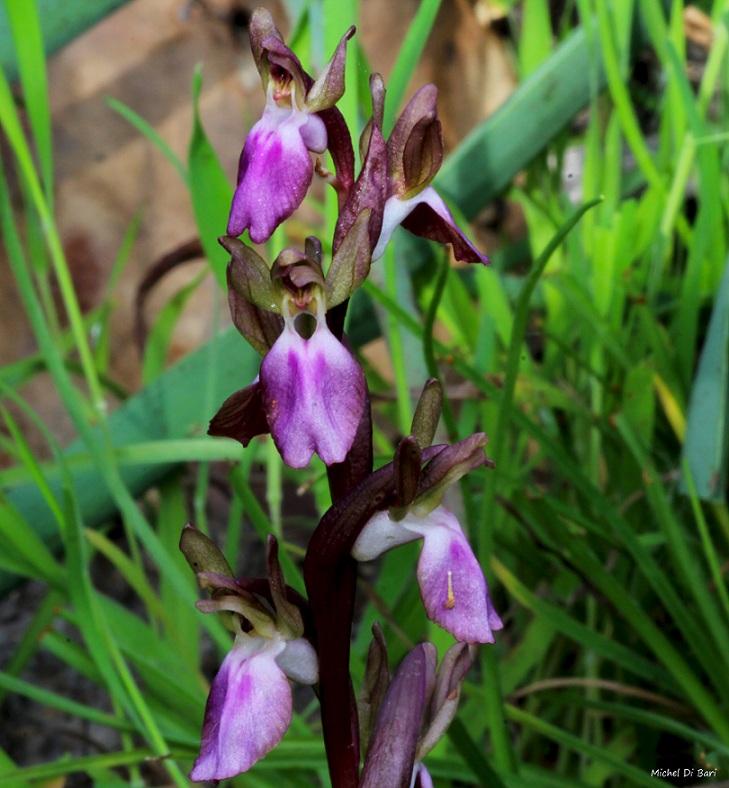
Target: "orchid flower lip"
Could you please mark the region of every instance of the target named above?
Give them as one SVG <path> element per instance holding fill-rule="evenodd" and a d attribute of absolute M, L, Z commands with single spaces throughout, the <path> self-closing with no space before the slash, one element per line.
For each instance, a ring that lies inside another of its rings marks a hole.
<path fill-rule="evenodd" d="M 364 406 L 366 385 L 362 369 L 354 357 L 331 332 L 326 324 L 324 298 L 317 298 L 314 330 L 310 337 L 304 338 L 296 329 L 296 315 L 291 315 L 288 309 L 284 310 L 284 330 L 263 361 L 261 368 L 264 407 L 274 441 L 286 464 L 295 468 L 306 467 L 315 451 L 327 465 L 342 462 L 352 446 Z"/>
<path fill-rule="evenodd" d="M 283 671 L 276 662 L 276 657 L 284 650 L 286 643 L 280 638 L 270 640 L 256 636 L 242 634 L 237 636 L 233 648 L 226 658 L 213 682 L 206 706 L 202 734 L 201 750 L 190 774 L 192 781 L 217 780 L 233 777 L 249 769 L 280 742 L 291 721 L 293 706 L 291 688 Z"/>
<path fill-rule="evenodd" d="M 410 788 L 433 788 L 433 783 L 432 778 L 424 764 L 418 760 L 415 765 Z"/>
<path fill-rule="evenodd" d="M 293 706 L 289 678 L 311 685 L 318 680 L 318 663 L 316 653 L 310 643 L 302 638 L 289 641 L 277 634 L 270 638 L 240 632 L 213 682 L 205 711 L 200 754 L 190 774 L 192 781 L 219 780 L 233 777 L 249 769 L 279 743 L 291 722 Z"/>
<path fill-rule="evenodd" d="M 233 199 L 227 230 L 230 236 L 240 236 L 247 228 L 253 243 L 263 243 L 268 239 L 279 224 L 293 214 L 303 201 L 312 179 L 314 169 L 310 151 L 321 153 L 326 149 L 327 135 L 324 123 L 317 115 L 297 110 L 295 103 L 290 107 L 277 106 L 271 87 L 263 116 L 248 133 L 240 158 L 237 187 Z"/>
<path fill-rule="evenodd" d="M 411 513 L 395 523 L 386 511 L 375 514 L 365 526 L 352 548 L 352 555 L 357 561 L 371 560 L 386 551 L 419 538 L 424 539 L 417 570 L 417 576 L 422 598 L 428 617 L 462 642 L 494 643 L 493 631 L 501 629 L 503 625 L 491 602 L 485 578 L 456 517 L 441 505 L 422 517 Z"/>
<path fill-rule="evenodd" d="M 373 262 L 381 258 L 384 254 L 387 246 L 395 230 L 412 211 L 421 200 L 421 195 L 416 195 L 408 199 L 404 200 L 399 199 L 396 195 L 391 195 L 386 202 L 383 217 L 381 233 L 377 243 L 372 253 L 372 260 Z"/>

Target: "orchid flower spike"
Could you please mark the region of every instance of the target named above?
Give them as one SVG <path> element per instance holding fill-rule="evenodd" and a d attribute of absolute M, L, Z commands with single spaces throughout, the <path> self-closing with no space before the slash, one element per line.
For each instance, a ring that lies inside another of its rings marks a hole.
<path fill-rule="evenodd" d="M 246 589 L 246 583 L 215 571 L 199 571 L 200 567 L 222 567 L 216 558 L 217 548 L 200 532 L 188 525 L 183 531 L 180 547 L 191 565 L 196 569 L 199 585 L 212 591 L 212 598 L 196 603 L 201 612 L 222 614 L 228 627 L 235 632 L 234 646 L 224 660 L 211 686 L 205 710 L 200 753 L 190 773 L 191 781 L 215 781 L 233 777 L 249 769 L 280 742 L 291 722 L 293 707 L 290 679 L 309 685 L 318 682 L 318 663 L 316 651 L 304 636 L 303 620 L 299 608 L 289 600 L 278 561 L 276 540 L 269 536 L 268 551 L 269 577 L 260 596 Z"/>
<path fill-rule="evenodd" d="M 250 36 L 252 51 L 266 94 L 266 106 L 262 117 L 252 128 L 246 139 L 239 163 L 237 182 L 227 229 L 229 236 L 239 236 L 247 229 L 253 242 L 264 243 L 279 225 L 293 213 L 303 201 L 312 179 L 314 166 L 309 152 L 323 153 L 327 146 L 327 129 L 319 113 L 333 107 L 343 94 L 346 42 L 354 33 L 353 26 L 343 36 L 332 58 L 316 82 L 305 72 L 297 56 L 285 45 L 269 11 L 258 7 L 253 13 L 250 25 Z"/>
<path fill-rule="evenodd" d="M 418 91 L 403 111 L 387 141 L 388 187 L 381 232 L 372 256 L 375 261 L 382 256 L 397 226 L 401 225 L 414 234 L 436 242 L 452 244 L 455 257 L 459 261 L 489 264 L 488 258 L 476 249 L 458 226 L 443 199 L 430 184 L 440 168 L 443 158 L 443 144 L 441 127 L 436 106 L 437 88 L 429 83 Z M 377 103 L 372 103 L 380 108 L 385 100 L 383 95 Z"/>
<path fill-rule="evenodd" d="M 489 462 L 482 450 L 488 439 L 482 432 L 441 450 L 420 472 L 420 448 L 412 437 L 401 441 L 395 461 L 401 491 L 406 491 L 397 505 L 375 514 L 364 527 L 353 546 L 352 555 L 358 561 L 370 560 L 395 547 L 422 538 L 423 545 L 417 568 L 417 575 L 421 596 L 428 618 L 455 636 L 458 641 L 469 643 L 494 643 L 493 631 L 501 629 L 503 625 L 492 604 L 484 574 L 455 515 L 440 504 L 446 489 L 469 471 Z"/>

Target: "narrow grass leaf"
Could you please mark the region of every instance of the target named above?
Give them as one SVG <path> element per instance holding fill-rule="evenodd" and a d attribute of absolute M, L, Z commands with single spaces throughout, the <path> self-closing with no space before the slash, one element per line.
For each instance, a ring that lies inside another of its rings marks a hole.
<path fill-rule="evenodd" d="M 205 253 L 222 288 L 226 289 L 226 268 L 228 261 L 228 254 L 216 243 L 219 236 L 225 234 L 228 216 L 233 196 L 233 190 L 214 150 L 207 137 L 201 123 L 199 105 L 202 82 L 201 68 L 197 67 L 193 79 L 193 98 L 194 124 L 188 154 L 189 183 L 193 209 L 198 231 Z"/>
<path fill-rule="evenodd" d="M 405 96 L 406 89 L 425 46 L 441 5 L 441 0 L 423 0 L 419 5 L 401 47 L 387 86 L 387 99 L 384 112 L 383 131 L 386 136 L 391 132 Z"/>
<path fill-rule="evenodd" d="M 645 657 L 615 640 L 597 632 L 590 627 L 578 621 L 562 608 L 533 594 L 503 563 L 496 558 L 492 558 L 492 565 L 497 576 L 507 589 L 510 595 L 527 608 L 562 634 L 580 644 L 585 650 L 594 652 L 624 668 L 639 677 L 652 681 L 671 682 L 668 676 L 661 668 L 657 674 L 655 662 Z"/>
<path fill-rule="evenodd" d="M 174 330 L 180 320 L 184 309 L 189 300 L 206 277 L 207 271 L 203 270 L 189 283 L 173 294 L 157 315 L 148 336 L 144 356 L 142 375 L 144 385 L 148 384 L 162 373 L 166 365 Z"/>
<path fill-rule="evenodd" d="M 104 556 L 122 576 L 144 604 L 150 616 L 163 622 L 167 621 L 167 614 L 144 572 L 142 568 L 132 561 L 126 553 L 103 534 L 88 528 L 84 532 L 85 537 L 92 547 Z"/>
<path fill-rule="evenodd" d="M 0 670 L 0 687 L 6 692 L 12 692 L 69 715 L 109 728 L 134 732 L 136 728 L 128 721 L 97 709 L 64 697 L 37 684 L 19 679 Z"/>
<path fill-rule="evenodd" d="M 116 99 L 110 96 L 104 96 L 106 103 L 146 137 L 162 152 L 172 165 L 185 185 L 189 185 L 189 178 L 184 166 L 179 158 L 156 130 L 155 128 L 130 108 Z"/>
<path fill-rule="evenodd" d="M 507 704 L 506 711 L 508 719 L 522 726 L 537 731 L 549 739 L 569 748 L 576 753 L 607 764 L 613 769 L 615 775 L 621 776 L 634 786 L 655 786 L 655 778 L 644 771 L 611 754 L 605 749 L 589 742 L 516 707 Z"/>
<path fill-rule="evenodd" d="M 66 586 L 65 572 L 33 529 L 32 524 L 27 521 L 4 495 L 0 493 L 0 568 L 8 572 L 30 578 L 42 580 L 58 591 L 64 590 Z"/>
<path fill-rule="evenodd" d="M 529 78 L 524 81 L 501 108 L 470 134 L 446 160 L 434 182 L 435 187 L 455 200 L 467 218 L 471 219 L 509 185 L 514 176 L 538 154 L 572 119 L 589 102 L 590 84 L 585 78 L 593 58 L 599 58 L 600 46 L 589 48 L 586 30 L 581 28 L 568 36 Z M 604 85 L 604 73 L 601 67 L 597 69 L 598 87 Z"/>
<path fill-rule="evenodd" d="M 23 90 L 24 103 L 29 118 L 39 162 L 45 195 L 49 206 L 53 205 L 53 163 L 50 112 L 48 101 L 47 77 L 39 13 L 35 2 L 21 3 L 5 0 L 5 8 L 11 28 L 21 82 Z"/>
<path fill-rule="evenodd" d="M 231 469 L 230 477 L 235 493 L 240 499 L 246 513 L 264 545 L 268 535 L 274 532 L 272 524 L 251 489 L 239 467 Z M 286 550 L 280 550 L 279 558 L 287 584 L 302 594 L 306 593 L 303 577 L 300 570 Z"/>

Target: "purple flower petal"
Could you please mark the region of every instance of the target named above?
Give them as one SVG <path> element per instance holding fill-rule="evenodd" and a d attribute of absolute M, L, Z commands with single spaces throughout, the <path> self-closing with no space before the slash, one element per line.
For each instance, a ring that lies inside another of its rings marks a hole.
<path fill-rule="evenodd" d="M 504 627 L 492 605 L 485 578 L 456 517 L 442 506 L 438 507 L 422 518 L 409 513 L 402 522 L 403 527 L 424 536 L 423 548 L 418 562 L 417 573 L 422 598 L 428 617 L 463 643 L 494 643 L 493 631 Z"/>
<path fill-rule="evenodd" d="M 279 108 L 270 100 L 261 119 L 252 128 L 246 139 L 239 163 L 238 184 L 234 196 L 227 231 L 230 236 L 239 236 L 248 228 L 253 243 L 263 243 L 269 238 L 279 224 L 290 216 L 303 201 L 313 176 L 313 164 L 308 150 L 323 151 L 326 146 L 326 130 L 320 118 L 289 108 Z"/>
<path fill-rule="evenodd" d="M 467 238 L 455 222 L 451 213 L 443 200 L 433 187 L 429 186 L 415 196 L 403 201 L 394 195 L 388 198 L 385 208 L 381 234 L 372 256 L 373 260 L 379 259 L 383 254 L 397 226 L 402 224 L 404 228 L 416 235 L 438 242 L 452 244 L 456 259 L 465 262 L 479 262 L 488 266 L 488 258 L 479 252 Z"/>
<path fill-rule="evenodd" d="M 276 662 L 276 656 L 286 647 L 282 639 L 272 640 L 241 634 L 236 637 L 235 645 L 224 661 L 212 685 L 206 706 L 202 732 L 201 751 L 190 774 L 192 781 L 219 780 L 233 777 L 249 769 L 280 742 L 291 721 L 292 713 L 292 694 L 288 680 Z"/>
<path fill-rule="evenodd" d="M 305 467 L 315 451 L 327 465 L 342 462 L 352 446 L 365 402 L 365 381 L 361 367 L 352 355 L 331 333 L 322 316 L 311 338 L 305 339 L 297 333 L 292 320 L 288 321 L 283 332 L 263 361 L 260 375 L 263 392 L 264 407 L 274 441 L 286 464 L 295 468 Z"/>

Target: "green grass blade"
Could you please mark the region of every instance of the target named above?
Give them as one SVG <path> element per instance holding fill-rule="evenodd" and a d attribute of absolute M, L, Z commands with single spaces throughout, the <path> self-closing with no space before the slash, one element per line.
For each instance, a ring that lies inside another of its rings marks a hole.
<path fill-rule="evenodd" d="M 200 67 L 195 72 L 193 80 L 193 94 L 194 124 L 188 155 L 189 182 L 194 215 L 203 249 L 222 288 L 226 288 L 226 269 L 229 255 L 217 244 L 217 238 L 225 233 L 233 196 L 233 192 L 226 175 L 202 127 L 199 111 L 199 100 L 202 87 L 202 77 Z"/>
<path fill-rule="evenodd" d="M 6 692 L 16 693 L 61 712 L 107 727 L 132 732 L 136 731 L 134 726 L 127 721 L 97 709 L 69 699 L 48 690 L 33 683 L 19 679 L 0 670 L 0 687 Z"/>
<path fill-rule="evenodd" d="M 405 96 L 405 91 L 424 49 L 441 4 L 441 0 L 423 0 L 418 6 L 417 11 L 405 37 L 387 85 L 387 99 L 384 113 L 383 126 L 383 133 L 388 136 L 394 125 Z"/>
<path fill-rule="evenodd" d="M 497 468 L 501 457 L 505 455 L 507 430 L 510 424 L 513 400 L 529 313 L 529 307 L 532 294 L 552 255 L 586 213 L 601 202 L 603 198 L 597 198 L 586 203 L 576 210 L 550 241 L 534 263 L 522 287 L 516 307 L 504 375 L 503 393 L 500 404 L 499 416 L 492 442 L 492 455 Z M 482 507 L 483 517 L 479 534 L 478 555 L 482 566 L 486 566 L 491 552 L 492 545 L 490 524 L 494 515 L 495 485 L 488 485 Z"/>
<path fill-rule="evenodd" d="M 587 755 L 596 761 L 603 761 L 611 767 L 614 774 L 619 775 L 627 781 L 631 786 L 655 786 L 656 782 L 655 777 L 640 769 L 611 754 L 604 748 L 596 746 L 566 731 L 514 706 L 507 705 L 506 710 L 508 719 L 520 725 L 539 732 L 546 737 L 567 747 L 578 754 Z"/>
<path fill-rule="evenodd" d="M 129 0 L 95 0 L 91 3 L 81 0 L 67 0 L 62 5 L 55 0 L 32 0 L 36 7 L 42 31 L 42 39 L 47 56 L 54 53 L 109 14 Z M 0 66 L 12 81 L 18 75 L 18 64 L 12 44 L 11 31 L 2 5 L 0 3 Z M 24 10 L 31 0 L 18 2 L 14 0 L 6 0 L 6 3 L 15 4 Z"/>
<path fill-rule="evenodd" d="M 166 475 L 175 463 L 185 460 L 185 444 L 167 443 L 170 439 L 180 439 L 203 431 L 209 414 L 206 410 L 207 386 L 212 383 L 214 402 L 221 403 L 233 391 L 247 384 L 257 373 L 261 359 L 241 339 L 237 332 L 232 331 L 219 337 L 179 362 L 139 394 L 131 398 L 108 418 L 108 432 L 110 443 L 118 448 L 120 462 L 133 462 L 120 471 L 125 486 L 132 495 L 138 495 Z M 110 517 L 116 510 L 115 498 L 105 485 L 99 483 L 99 467 L 94 465 L 75 468 L 72 463 L 69 469 L 79 496 L 79 504 L 85 515 L 88 527 L 97 525 Z M 7 495 L 9 501 L 21 512 L 23 519 L 33 523 L 36 533 L 50 545 L 58 547 L 54 521 L 45 507 L 41 496 L 34 485 L 30 484 L 11 490 Z M 242 448 L 233 442 L 210 439 L 195 439 L 190 449 L 200 460 L 206 456 L 203 444 L 208 444 L 211 458 L 241 457 Z M 214 378 L 208 373 L 213 359 L 218 354 L 229 361 Z M 66 456 L 73 457 L 89 451 L 81 440 L 66 449 Z M 7 575 L 0 574 L 0 590 L 9 586 L 12 581 Z M 60 495 L 60 482 L 51 480 L 53 492 Z M 125 446 L 129 446 L 129 456 L 125 456 Z M 150 439 L 156 443 L 144 446 Z M 138 443 L 136 451 L 130 447 Z"/>
<path fill-rule="evenodd" d="M 492 558 L 492 565 L 497 576 L 507 589 L 511 597 L 530 610 L 540 619 L 547 622 L 562 634 L 578 643 L 584 649 L 597 654 L 629 671 L 634 675 L 650 681 L 670 682 L 667 672 L 659 669 L 658 674 L 654 661 L 621 644 L 613 638 L 608 637 L 577 621 L 565 610 L 533 593 L 497 558 Z"/>
<path fill-rule="evenodd" d="M 274 529 L 268 517 L 252 491 L 240 468 L 236 467 L 231 470 L 230 478 L 235 493 L 240 499 L 244 509 L 264 545 L 268 534 L 274 534 Z M 279 549 L 279 558 L 287 584 L 302 594 L 307 593 L 301 572 L 292 559 L 287 550 Z"/>
<path fill-rule="evenodd" d="M 35 2 L 18 3 L 11 0 L 5 0 L 5 8 L 12 32 L 22 87 L 25 106 L 29 118 L 37 153 L 46 200 L 51 208 L 53 203 L 53 162 L 50 112 L 48 102 L 47 78 L 39 13 Z"/>
<path fill-rule="evenodd" d="M 125 104 L 110 96 L 105 96 L 106 103 L 146 137 L 162 152 L 172 165 L 185 185 L 189 186 L 189 177 L 182 162 L 155 128 Z"/>

